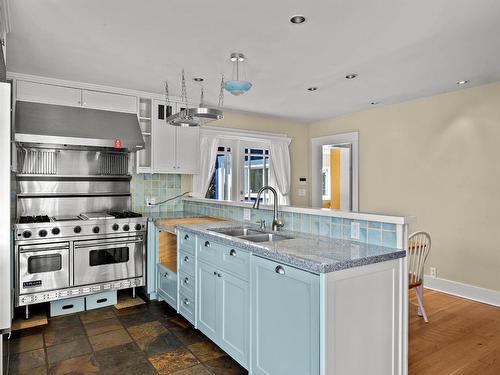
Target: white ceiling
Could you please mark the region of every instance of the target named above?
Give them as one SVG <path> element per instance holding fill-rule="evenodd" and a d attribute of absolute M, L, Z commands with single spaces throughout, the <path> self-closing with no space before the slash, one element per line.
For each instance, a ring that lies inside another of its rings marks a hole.
<path fill-rule="evenodd" d="M 179 92 L 180 71 L 184 67 L 189 77 L 200 76 L 205 78 L 206 97 L 214 103 L 217 99 L 220 74 L 231 75 L 231 66 L 228 60 L 230 52 L 241 51 L 247 55 L 246 74 L 255 87 L 241 97 L 224 96 L 226 107 L 240 110 L 287 117 L 304 121 L 311 121 L 369 108 L 374 100 L 382 105 L 457 89 L 456 80 L 468 79 L 471 86 L 500 80 L 500 0 L 435 0 L 431 1 L 383 0 L 323 0 L 315 1 L 293 0 L 105 0 L 12 0 L 11 4 L 12 32 L 8 37 L 7 66 L 10 71 L 162 93 L 163 81 L 168 78 L 173 95 Z M 304 14 L 308 19 L 304 25 L 292 25 L 288 19 L 295 14 Z M 188 95 L 196 100 L 200 93 L 193 83 L 188 88 Z M 360 75 L 357 79 L 347 80 L 343 77 L 351 71 Z M 318 92 L 308 92 L 308 86 L 319 86 Z"/>

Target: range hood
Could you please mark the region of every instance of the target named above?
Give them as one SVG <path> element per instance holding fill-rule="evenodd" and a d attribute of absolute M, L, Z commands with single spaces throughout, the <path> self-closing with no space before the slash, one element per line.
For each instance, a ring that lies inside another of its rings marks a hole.
<path fill-rule="evenodd" d="M 99 147 L 108 147 L 126 149 L 132 152 L 143 149 L 145 145 L 136 114 L 116 112 L 101 110 L 19 101 L 17 101 L 15 115 L 15 142 L 34 143 Z"/>

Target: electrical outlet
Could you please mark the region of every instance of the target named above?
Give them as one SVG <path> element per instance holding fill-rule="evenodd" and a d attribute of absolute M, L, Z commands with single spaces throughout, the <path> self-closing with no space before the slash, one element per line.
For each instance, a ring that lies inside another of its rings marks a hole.
<path fill-rule="evenodd" d="M 297 190 L 298 196 L 306 196 L 307 190 L 304 188 L 300 188 Z"/>
<path fill-rule="evenodd" d="M 430 276 L 434 278 L 438 277 L 437 276 L 437 271 L 436 267 L 430 267 Z"/>
<path fill-rule="evenodd" d="M 156 198 L 154 197 L 146 197 L 146 206 L 150 206 L 155 204 L 156 202 Z"/>
<path fill-rule="evenodd" d="M 356 239 L 360 239 L 360 223 L 356 222 L 351 222 L 351 238 Z"/>
<path fill-rule="evenodd" d="M 251 219 L 251 210 L 249 209 L 244 209 L 243 215 L 244 217 L 243 219 L 247 221 L 250 221 Z"/>

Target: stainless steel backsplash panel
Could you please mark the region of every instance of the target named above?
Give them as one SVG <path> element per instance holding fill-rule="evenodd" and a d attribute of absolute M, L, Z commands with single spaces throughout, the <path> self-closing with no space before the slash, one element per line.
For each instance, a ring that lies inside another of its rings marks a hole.
<path fill-rule="evenodd" d="M 131 206 L 131 195 L 106 196 L 79 196 L 57 197 L 17 197 L 17 216 L 32 215 L 46 215 L 50 216 L 77 215 L 84 212 L 116 211 L 129 210 Z"/>
<path fill-rule="evenodd" d="M 21 177 L 17 179 L 17 185 L 16 190 L 19 195 L 33 194 L 42 195 L 70 195 L 81 194 L 126 194 L 130 193 L 130 178 L 116 179 L 102 179 L 80 178 L 76 179 L 72 178 L 66 179 L 57 177 L 53 178 L 28 177 L 24 178 Z"/>

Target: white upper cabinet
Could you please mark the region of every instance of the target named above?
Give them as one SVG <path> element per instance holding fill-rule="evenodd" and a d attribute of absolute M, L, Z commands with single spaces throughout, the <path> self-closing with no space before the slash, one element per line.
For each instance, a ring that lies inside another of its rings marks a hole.
<path fill-rule="evenodd" d="M 200 146 L 200 127 L 177 127 L 177 154 L 176 152 L 177 168 L 183 172 L 181 173 L 192 174 L 197 174 L 199 169 L 199 160 L 200 156 L 199 152 Z"/>
<path fill-rule="evenodd" d="M 119 94 L 90 90 L 82 90 L 82 107 L 106 110 L 120 112 L 137 113 L 137 97 L 128 95 Z"/>
<path fill-rule="evenodd" d="M 137 98 L 136 96 L 97 91 L 78 88 L 42 83 L 21 80 L 17 80 L 16 89 L 16 99 L 19 100 L 61 105 L 99 109 L 120 112 L 137 113 Z"/>
<path fill-rule="evenodd" d="M 165 117 L 169 115 L 173 109 L 166 107 L 164 102 L 158 101 L 154 101 L 154 117 L 152 133 L 153 143 L 153 173 L 176 173 L 176 128 L 170 125 L 165 122 Z"/>
<path fill-rule="evenodd" d="M 199 170 L 199 136 L 200 138 L 199 128 L 187 128 L 177 127 L 170 125 L 165 122 L 165 118 L 179 109 L 181 105 L 174 103 L 170 103 L 170 107 L 166 106 L 165 102 L 157 100 L 154 103 L 154 117 L 152 134 L 153 142 L 153 173 L 197 174 Z"/>
<path fill-rule="evenodd" d="M 69 87 L 25 81 L 21 80 L 17 80 L 16 89 L 16 96 L 17 100 L 45 103 L 79 107 L 81 106 L 81 100 L 82 90 L 79 88 Z"/>

